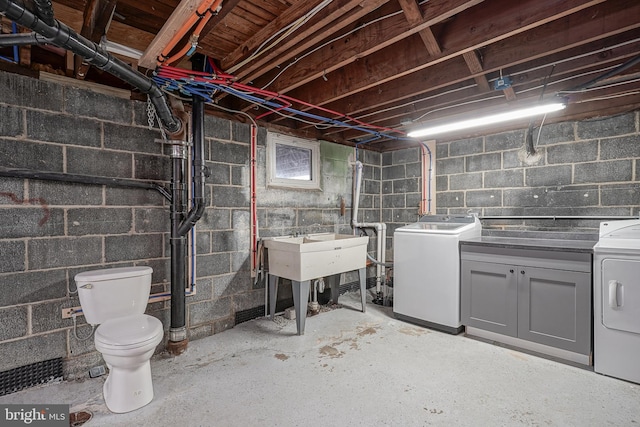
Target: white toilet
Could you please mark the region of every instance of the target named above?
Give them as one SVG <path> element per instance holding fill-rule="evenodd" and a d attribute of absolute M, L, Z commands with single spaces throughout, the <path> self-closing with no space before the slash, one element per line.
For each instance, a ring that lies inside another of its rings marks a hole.
<path fill-rule="evenodd" d="M 148 267 L 126 267 L 82 272 L 75 276 L 80 301 L 87 324 L 99 325 L 95 331 L 95 347 L 102 355 L 110 371 L 103 388 L 105 403 L 112 412 L 123 413 L 135 410 L 149 403 L 153 398 L 153 390 L 150 366 L 150 359 L 156 347 L 163 340 L 163 325 L 157 318 L 144 314 L 150 293 L 152 268 Z"/>

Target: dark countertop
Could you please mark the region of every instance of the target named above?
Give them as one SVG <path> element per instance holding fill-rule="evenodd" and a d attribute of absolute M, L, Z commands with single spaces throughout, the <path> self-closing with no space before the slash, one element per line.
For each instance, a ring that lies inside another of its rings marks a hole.
<path fill-rule="evenodd" d="M 460 244 L 461 248 L 466 245 L 479 246 L 489 246 L 505 248 L 522 249 L 544 249 L 552 251 L 579 252 L 588 253 L 593 253 L 593 247 L 597 242 L 597 240 L 566 239 L 546 238 L 516 237 L 485 236 L 460 240 Z"/>

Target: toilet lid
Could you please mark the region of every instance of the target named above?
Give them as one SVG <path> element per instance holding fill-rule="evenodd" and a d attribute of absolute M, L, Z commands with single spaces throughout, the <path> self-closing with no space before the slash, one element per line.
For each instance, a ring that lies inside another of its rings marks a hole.
<path fill-rule="evenodd" d="M 130 348 L 142 346 L 162 335 L 163 331 L 162 323 L 157 318 L 145 314 L 141 315 L 132 315 L 109 320 L 101 324 L 95 331 L 95 340 L 106 346 L 114 348 Z"/>

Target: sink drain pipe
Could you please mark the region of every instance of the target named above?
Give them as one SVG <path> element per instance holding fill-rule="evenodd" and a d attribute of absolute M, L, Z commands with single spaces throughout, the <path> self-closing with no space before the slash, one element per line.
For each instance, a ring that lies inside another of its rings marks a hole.
<path fill-rule="evenodd" d="M 47 43 L 66 49 L 84 58 L 86 62 L 113 75 L 130 84 L 149 96 L 156 109 L 157 114 L 165 129 L 170 133 L 175 134 L 180 132 L 183 127 L 181 122 L 172 112 L 167 100 L 161 90 L 148 78 L 122 61 L 114 57 L 102 48 L 53 18 L 45 19 L 53 24 L 49 25 L 23 5 L 15 3 L 9 0 L 0 0 L 0 12 L 14 22 L 32 30 L 45 37 Z"/>
<path fill-rule="evenodd" d="M 355 161 L 355 186 L 353 198 L 353 212 L 351 225 L 354 229 L 359 228 L 375 228 L 377 236 L 376 260 L 373 262 L 376 266 L 376 296 L 374 303 L 382 305 L 386 305 L 390 297 L 383 294 L 383 288 L 386 292 L 386 286 L 384 286 L 386 281 L 385 269 L 386 247 L 386 230 L 387 228 L 385 223 L 362 223 L 358 222 L 359 201 L 361 188 L 363 164 L 359 161 Z"/>
<path fill-rule="evenodd" d="M 173 355 L 179 355 L 186 350 L 188 343 L 186 324 L 186 298 L 184 290 L 187 285 L 186 262 L 187 235 L 203 214 L 206 202 L 205 193 L 205 179 L 207 170 L 204 161 L 204 99 L 194 95 L 192 105 L 191 122 L 193 147 L 192 152 L 193 193 L 191 210 L 185 214 L 186 204 L 185 164 L 187 147 L 183 144 L 176 144 L 172 146 L 172 172 L 171 191 L 172 195 L 171 212 L 171 235 L 170 239 L 171 257 L 171 321 L 167 351 Z"/>

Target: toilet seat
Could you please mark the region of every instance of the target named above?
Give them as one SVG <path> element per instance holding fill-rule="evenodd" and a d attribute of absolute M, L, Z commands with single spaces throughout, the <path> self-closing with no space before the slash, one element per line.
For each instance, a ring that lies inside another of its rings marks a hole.
<path fill-rule="evenodd" d="M 157 318 L 144 314 L 140 315 L 136 315 L 126 316 L 108 320 L 100 325 L 95 332 L 95 340 L 96 348 L 100 347 L 99 352 L 110 351 L 124 351 L 138 349 L 149 346 L 155 347 L 162 339 L 163 333 L 163 327 L 161 322 Z"/>

